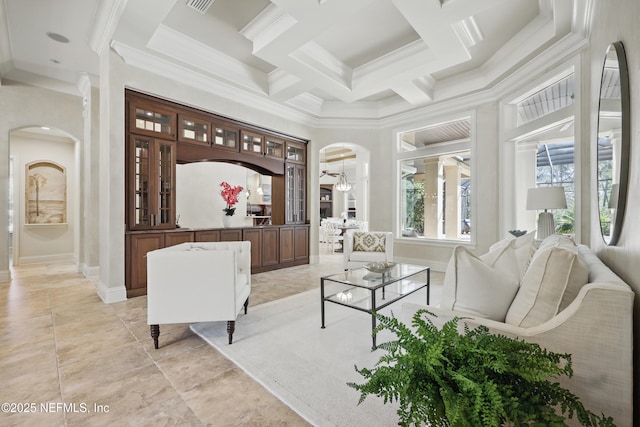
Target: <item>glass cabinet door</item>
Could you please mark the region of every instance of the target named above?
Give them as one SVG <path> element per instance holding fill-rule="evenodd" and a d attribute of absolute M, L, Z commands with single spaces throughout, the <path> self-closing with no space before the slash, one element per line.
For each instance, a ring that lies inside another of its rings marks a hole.
<path fill-rule="evenodd" d="M 296 189 L 295 187 L 296 195 L 295 201 L 296 205 L 294 207 L 296 214 L 295 222 L 300 223 L 305 223 L 305 210 L 306 196 L 305 198 L 306 187 L 305 183 L 306 177 L 306 168 L 302 166 L 296 166 Z"/>
<path fill-rule="evenodd" d="M 175 180 L 175 173 L 174 144 L 171 142 L 158 142 L 158 156 L 157 161 L 158 171 L 157 178 L 158 186 L 157 191 L 158 197 L 157 214 L 152 225 L 157 228 L 175 228 L 175 198 L 174 194 Z"/>
<path fill-rule="evenodd" d="M 152 140 L 148 138 L 133 137 L 133 157 L 132 162 L 133 166 L 132 179 L 133 184 L 132 193 L 132 207 L 133 213 L 130 218 L 131 224 L 131 228 L 145 228 L 150 226 L 150 195 L 151 157 L 150 159 Z"/>
<path fill-rule="evenodd" d="M 197 144 L 208 146 L 210 145 L 210 138 L 209 134 L 210 130 L 210 123 L 206 120 L 180 115 L 179 120 L 179 140 L 182 142 L 196 143 Z"/>
<path fill-rule="evenodd" d="M 214 134 L 213 145 L 218 148 L 222 148 L 238 152 L 238 134 L 237 130 L 218 125 L 214 125 Z"/>
<path fill-rule="evenodd" d="M 304 144 L 294 143 L 296 142 L 287 141 L 286 146 L 287 155 L 286 160 L 290 162 L 298 163 L 303 164 L 306 162 L 306 148 Z"/>
<path fill-rule="evenodd" d="M 263 135 L 245 131 L 241 131 L 242 140 L 241 151 L 258 155 L 263 155 Z"/>
<path fill-rule="evenodd" d="M 129 179 L 128 218 L 128 227 L 132 230 L 139 230 L 175 228 L 175 143 L 171 141 L 164 141 L 132 134 L 131 139 Z"/>
<path fill-rule="evenodd" d="M 173 138 L 176 136 L 176 114 L 169 110 L 164 110 L 155 106 L 148 106 L 144 103 L 132 103 L 130 108 L 132 116 L 131 125 L 131 130 L 137 133 L 160 136 L 161 135 Z"/>
<path fill-rule="evenodd" d="M 285 170 L 285 177 L 286 195 L 285 199 L 286 209 L 286 224 L 304 223 L 305 221 L 306 188 L 305 184 L 306 178 L 306 167 L 292 164 L 287 164 Z"/>
<path fill-rule="evenodd" d="M 284 157 L 284 151 L 285 145 L 284 141 L 276 138 L 267 137 L 265 141 L 265 156 L 281 159 L 285 158 Z"/>

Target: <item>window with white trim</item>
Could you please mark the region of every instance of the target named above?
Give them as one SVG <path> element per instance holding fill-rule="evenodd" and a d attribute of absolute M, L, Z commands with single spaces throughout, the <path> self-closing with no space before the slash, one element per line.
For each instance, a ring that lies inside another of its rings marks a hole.
<path fill-rule="evenodd" d="M 399 138 L 400 143 L 398 160 L 399 178 L 399 217 L 401 236 L 407 238 L 464 241 L 470 241 L 472 232 L 471 221 L 472 216 L 471 201 L 472 190 L 471 167 L 471 117 L 466 117 L 461 119 L 400 133 Z"/>

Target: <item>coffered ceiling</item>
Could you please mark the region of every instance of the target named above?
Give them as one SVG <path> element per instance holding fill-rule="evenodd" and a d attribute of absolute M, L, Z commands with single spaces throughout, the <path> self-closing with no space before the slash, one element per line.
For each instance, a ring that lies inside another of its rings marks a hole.
<path fill-rule="evenodd" d="M 224 96 L 233 93 L 238 100 L 267 108 L 275 106 L 311 119 L 351 118 L 380 119 L 463 94 L 490 88 L 511 71 L 557 43 L 578 44 L 586 38 L 591 2 L 578 0 L 176 0 L 0 0 L 0 75 L 2 79 L 56 87 L 75 87 L 81 75 L 87 75 L 95 85 L 99 76 L 98 51 L 106 46 L 111 48 L 127 63 Z M 68 44 L 56 41 L 46 33 L 60 34 L 68 39 Z"/>

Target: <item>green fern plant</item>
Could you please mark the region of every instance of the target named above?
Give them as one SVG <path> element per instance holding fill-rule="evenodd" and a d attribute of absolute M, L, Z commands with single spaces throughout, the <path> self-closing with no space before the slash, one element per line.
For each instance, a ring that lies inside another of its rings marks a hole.
<path fill-rule="evenodd" d="M 359 404 L 370 394 L 380 396 L 385 403 L 399 401 L 399 425 L 405 426 L 426 424 L 432 426 L 565 426 L 565 417 L 575 417 L 584 426 L 614 426 L 612 418 L 603 415 L 599 417 L 586 409 L 575 395 L 548 379 L 573 374 L 570 354 L 559 354 L 547 351 L 536 344 L 491 333 L 483 325 L 471 330 L 465 323 L 463 335 L 458 332 L 458 317 L 449 321 L 439 330 L 425 314 L 435 316 L 427 310 L 418 310 L 412 320 L 413 330 L 395 318 L 376 314 L 379 324 L 374 332 L 389 329 L 398 339 L 377 346 L 386 352 L 372 369 L 354 367 L 367 380 L 363 384 L 347 383 L 361 393 Z"/>

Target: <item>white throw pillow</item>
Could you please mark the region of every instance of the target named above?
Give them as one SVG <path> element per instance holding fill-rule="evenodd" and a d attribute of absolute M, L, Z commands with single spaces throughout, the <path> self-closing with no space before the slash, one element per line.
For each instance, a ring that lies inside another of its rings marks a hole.
<path fill-rule="evenodd" d="M 508 245 L 513 245 L 519 269 L 519 278 L 522 279 L 528 267 L 532 257 L 536 250 L 535 239 L 535 232 L 531 232 L 519 237 L 511 236 L 495 243 L 490 247 L 489 252 L 492 252 Z"/>
<path fill-rule="evenodd" d="M 477 257 L 461 245 L 454 248 L 452 256 L 446 270 L 440 307 L 463 312 L 498 321 L 503 321 L 517 291 L 519 282 L 519 273 L 513 243 L 511 243 L 486 254 L 481 257 Z"/>
<path fill-rule="evenodd" d="M 386 238 L 386 234 L 382 233 L 368 232 L 353 232 L 353 252 L 385 252 Z"/>
<path fill-rule="evenodd" d="M 577 290 L 588 281 L 588 269 L 576 250 L 560 246 L 548 245 L 537 250 L 520 284 L 520 288 L 506 316 L 506 323 L 522 327 L 530 327 L 539 325 L 549 320 L 559 312 L 566 291 L 575 292 L 573 298 L 577 294 Z"/>
<path fill-rule="evenodd" d="M 579 294 L 580 288 L 586 284 L 589 280 L 583 280 L 585 270 L 588 277 L 588 268 L 586 264 L 579 255 L 579 251 L 573 239 L 570 236 L 554 234 L 543 240 L 540 244 L 540 248 L 547 248 L 552 247 L 563 248 L 569 250 L 577 256 L 577 261 L 579 265 L 576 266 L 581 273 L 578 280 L 573 277 L 572 276 L 568 282 L 558 309 L 558 313 L 568 306 L 575 298 Z"/>

